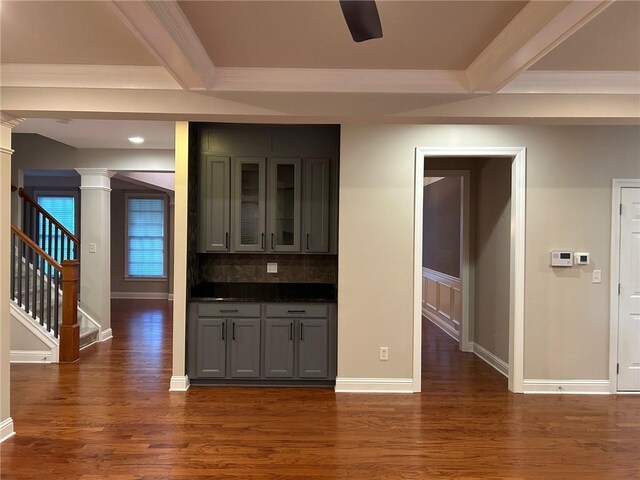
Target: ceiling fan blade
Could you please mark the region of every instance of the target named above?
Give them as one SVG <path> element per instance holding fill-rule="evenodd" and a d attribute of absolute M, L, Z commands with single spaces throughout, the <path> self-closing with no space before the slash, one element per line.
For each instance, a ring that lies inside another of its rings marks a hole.
<path fill-rule="evenodd" d="M 378 11 L 374 0 L 340 0 L 340 5 L 346 22 L 354 41 L 360 42 L 376 38 L 381 38 L 383 35 Z"/>

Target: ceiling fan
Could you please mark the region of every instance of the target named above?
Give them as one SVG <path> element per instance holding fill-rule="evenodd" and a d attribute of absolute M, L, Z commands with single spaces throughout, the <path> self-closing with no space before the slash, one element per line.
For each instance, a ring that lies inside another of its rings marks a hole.
<path fill-rule="evenodd" d="M 379 16 L 375 0 L 340 0 L 340 5 L 346 22 L 354 41 L 359 42 L 377 38 L 382 38 L 383 35 Z"/>

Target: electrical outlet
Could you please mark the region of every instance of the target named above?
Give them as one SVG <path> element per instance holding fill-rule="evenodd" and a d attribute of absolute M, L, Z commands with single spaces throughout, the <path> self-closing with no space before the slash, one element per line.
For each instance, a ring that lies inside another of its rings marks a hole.
<path fill-rule="evenodd" d="M 89 253 L 95 253 L 97 252 L 97 248 L 96 243 L 89 243 Z"/>
<path fill-rule="evenodd" d="M 267 273 L 278 273 L 278 264 L 276 263 L 267 263 Z"/>
<path fill-rule="evenodd" d="M 388 347 L 380 347 L 379 352 L 379 359 L 382 361 L 387 361 L 388 359 L 388 355 L 389 351 Z"/>

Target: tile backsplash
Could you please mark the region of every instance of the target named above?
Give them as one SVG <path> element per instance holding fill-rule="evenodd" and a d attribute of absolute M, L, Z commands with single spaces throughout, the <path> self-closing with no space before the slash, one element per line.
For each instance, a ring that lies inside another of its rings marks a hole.
<path fill-rule="evenodd" d="M 200 277 L 203 282 L 262 282 L 299 283 L 337 283 L 337 255 L 311 255 L 245 254 L 198 254 L 201 271 Z M 267 263 L 278 263 L 278 273 L 267 273 Z"/>

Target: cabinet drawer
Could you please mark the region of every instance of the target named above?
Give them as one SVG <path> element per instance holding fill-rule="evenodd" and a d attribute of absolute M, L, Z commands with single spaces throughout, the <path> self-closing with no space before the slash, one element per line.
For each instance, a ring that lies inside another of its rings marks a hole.
<path fill-rule="evenodd" d="M 328 305 L 324 304 L 301 304 L 284 303 L 280 304 L 266 304 L 266 317 L 281 318 L 324 318 L 328 316 Z"/>
<path fill-rule="evenodd" d="M 197 313 L 199 317 L 223 317 L 227 318 L 240 317 L 260 317 L 260 304 L 234 303 L 198 303 Z"/>

